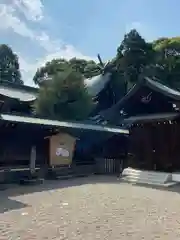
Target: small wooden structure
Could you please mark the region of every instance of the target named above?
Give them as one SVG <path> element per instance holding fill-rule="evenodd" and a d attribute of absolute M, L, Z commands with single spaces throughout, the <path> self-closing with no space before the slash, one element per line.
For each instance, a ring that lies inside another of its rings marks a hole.
<path fill-rule="evenodd" d="M 49 148 L 50 146 L 49 157 L 49 165 L 52 166 L 71 166 L 72 162 L 76 138 L 70 135 L 71 134 L 63 133 L 63 132 L 52 136 L 49 138 L 50 142 Z"/>

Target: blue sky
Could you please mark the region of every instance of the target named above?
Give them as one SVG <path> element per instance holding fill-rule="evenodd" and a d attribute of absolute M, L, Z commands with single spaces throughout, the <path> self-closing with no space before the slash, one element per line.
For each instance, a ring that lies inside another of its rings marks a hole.
<path fill-rule="evenodd" d="M 170 37 L 180 35 L 179 18 L 180 0 L 115 0 L 0 0 L 0 43 L 8 43 L 19 56 L 19 59 L 23 78 L 26 84 L 32 85 L 32 78 L 37 68 L 45 64 L 45 62 L 54 58 L 63 57 L 68 59 L 74 57 L 78 57 L 88 59 L 96 59 L 97 53 L 100 53 L 102 58 L 106 60 L 115 56 L 117 47 L 123 38 L 124 34 L 133 28 L 137 29 L 143 37 L 150 41 L 156 38 L 164 36 Z"/>

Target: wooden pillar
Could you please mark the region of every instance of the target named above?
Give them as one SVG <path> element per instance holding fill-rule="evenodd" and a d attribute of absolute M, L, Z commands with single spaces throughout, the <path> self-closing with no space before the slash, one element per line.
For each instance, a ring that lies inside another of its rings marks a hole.
<path fill-rule="evenodd" d="M 30 161 L 30 171 L 31 175 L 34 175 L 36 170 L 35 168 L 36 166 L 36 146 L 32 146 L 31 148 Z"/>

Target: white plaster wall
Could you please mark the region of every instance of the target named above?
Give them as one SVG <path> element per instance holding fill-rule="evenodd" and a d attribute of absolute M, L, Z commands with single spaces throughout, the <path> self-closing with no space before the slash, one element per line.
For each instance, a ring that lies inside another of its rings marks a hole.
<path fill-rule="evenodd" d="M 172 181 L 179 182 L 180 182 L 180 173 L 173 173 L 172 176 Z"/>

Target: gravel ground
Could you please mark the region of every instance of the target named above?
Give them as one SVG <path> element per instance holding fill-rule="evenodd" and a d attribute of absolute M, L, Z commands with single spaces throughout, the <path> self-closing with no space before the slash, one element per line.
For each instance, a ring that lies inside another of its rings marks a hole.
<path fill-rule="evenodd" d="M 0 240 L 12 239 L 13 240 L 53 239 L 96 240 L 94 239 L 127 240 L 154 239 L 173 240 L 180 239 L 180 195 L 177 189 L 173 191 L 161 190 L 137 186 L 133 186 L 125 183 L 120 183 L 115 177 L 93 177 L 76 179 L 72 180 L 47 182 L 42 186 L 16 187 L 0 192 Z"/>

